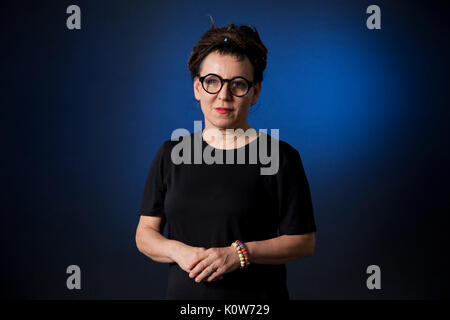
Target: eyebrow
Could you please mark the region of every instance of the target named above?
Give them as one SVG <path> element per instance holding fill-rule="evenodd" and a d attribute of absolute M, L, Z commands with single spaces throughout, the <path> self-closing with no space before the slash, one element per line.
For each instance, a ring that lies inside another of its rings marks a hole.
<path fill-rule="evenodd" d="M 235 76 L 228 78 L 226 78 L 219 74 L 212 72 L 208 72 L 207 74 L 206 72 L 204 76 L 211 74 L 217 75 L 218 76 L 222 78 L 223 79 L 227 79 L 225 80 L 232 79 L 237 77 L 241 77 L 246 79 L 251 82 L 254 82 L 248 79 L 250 78 L 242 75 Z"/>

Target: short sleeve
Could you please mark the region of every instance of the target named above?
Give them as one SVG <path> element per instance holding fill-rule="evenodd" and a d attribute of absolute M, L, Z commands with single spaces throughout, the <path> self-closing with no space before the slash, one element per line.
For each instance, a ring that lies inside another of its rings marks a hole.
<path fill-rule="evenodd" d="M 285 159 L 280 159 L 282 164 L 277 174 L 278 193 L 279 205 L 279 229 L 280 235 L 287 235 L 304 234 L 316 231 L 316 228 L 310 191 L 309 184 L 303 166 L 300 155 L 296 149 L 290 147 L 285 155 Z"/>
<path fill-rule="evenodd" d="M 138 215 L 151 216 L 155 216 L 160 214 L 164 212 L 164 202 L 166 191 L 166 186 L 164 180 L 164 155 L 166 142 L 159 149 L 156 154 L 151 164 L 146 180 L 143 193 L 140 207 L 138 211 Z"/>

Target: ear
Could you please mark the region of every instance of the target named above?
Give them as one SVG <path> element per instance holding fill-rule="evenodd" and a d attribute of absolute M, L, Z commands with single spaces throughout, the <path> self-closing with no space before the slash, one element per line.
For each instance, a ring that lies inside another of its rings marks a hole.
<path fill-rule="evenodd" d="M 253 95 L 251 103 L 252 105 L 256 104 L 257 101 L 261 90 L 261 82 L 257 83 L 256 83 L 253 88 Z"/>
<path fill-rule="evenodd" d="M 196 100 L 200 101 L 200 88 L 201 84 L 199 80 L 199 78 L 198 76 L 194 78 L 194 83 L 193 85 L 194 89 L 194 93 Z"/>

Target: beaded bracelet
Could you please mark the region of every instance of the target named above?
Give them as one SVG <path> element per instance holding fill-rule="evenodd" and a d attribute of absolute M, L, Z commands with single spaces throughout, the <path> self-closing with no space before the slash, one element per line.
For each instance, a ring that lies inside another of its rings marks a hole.
<path fill-rule="evenodd" d="M 243 255 L 245 263 L 245 266 L 248 266 L 250 264 L 248 250 L 245 244 L 242 242 L 238 240 L 238 243 L 236 243 L 240 246 L 242 255 Z"/>
<path fill-rule="evenodd" d="M 245 260 L 241 252 L 240 248 L 237 244 L 237 242 L 233 242 L 232 245 L 236 250 L 239 256 L 240 262 L 240 267 L 243 268 L 245 267 Z"/>
<path fill-rule="evenodd" d="M 250 264 L 249 255 L 248 253 L 248 249 L 244 243 L 239 240 L 236 240 L 236 241 L 232 243 L 232 245 L 236 250 L 238 254 L 240 259 L 241 269 L 249 266 Z"/>

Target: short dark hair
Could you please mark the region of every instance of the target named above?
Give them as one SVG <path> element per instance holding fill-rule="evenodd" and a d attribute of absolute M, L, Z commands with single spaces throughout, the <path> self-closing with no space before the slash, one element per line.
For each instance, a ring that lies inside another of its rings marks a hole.
<path fill-rule="evenodd" d="M 254 77 L 253 82 L 258 83 L 262 82 L 263 78 L 263 73 L 266 67 L 268 50 L 262 42 L 255 27 L 240 25 L 230 24 L 226 27 L 215 27 L 211 16 L 210 15 L 212 27 L 206 31 L 196 45 L 195 45 L 188 61 L 188 66 L 191 74 L 192 80 L 199 75 L 200 67 L 203 60 L 208 54 L 217 51 L 221 54 L 229 54 L 237 56 L 239 60 L 243 60 L 246 55 L 254 67 Z"/>

